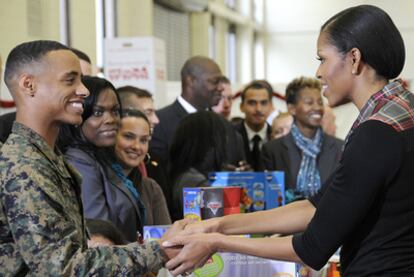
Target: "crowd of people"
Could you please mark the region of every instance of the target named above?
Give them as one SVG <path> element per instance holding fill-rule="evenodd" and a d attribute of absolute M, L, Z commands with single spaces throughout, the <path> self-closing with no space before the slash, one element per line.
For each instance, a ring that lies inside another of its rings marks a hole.
<path fill-rule="evenodd" d="M 230 82 L 213 59 L 199 55 L 188 59 L 181 69 L 181 93 L 175 102 L 156 111 L 151 92 L 134 86 L 114 87 L 108 79 L 91 76 L 91 61 L 85 53 L 54 41 L 40 40 L 19 44 L 9 54 L 6 61 L 4 80 L 16 104 L 16 112 L 0 116 L 0 275 L 11 276 L 31 275 L 42 276 L 135 276 L 157 271 L 165 265 L 175 275 L 191 273 L 217 251 L 228 251 L 302 263 L 316 269 L 320 269 L 341 245 L 341 266 L 344 276 L 399 275 L 414 271 L 414 187 L 410 185 L 414 128 L 414 97 L 397 78 L 404 67 L 405 51 L 401 35 L 388 15 L 376 6 L 362 5 L 347 9 L 335 15 L 322 25 L 317 43 L 317 54 L 321 62 L 315 78 L 299 76 L 287 85 L 285 95 L 287 111 L 276 116 L 271 125 L 266 122 L 273 110 L 274 90 L 267 80 L 253 80 L 240 91 L 240 110 L 245 116 L 236 122 L 231 117 L 233 94 Z M 208 173 L 220 171 L 277 171 L 285 172 L 286 206 L 266 211 L 228 216 L 199 222 L 183 220 L 182 188 L 208 186 Z M 332 108 L 350 100 L 361 112 L 344 142 L 335 136 L 334 114 L 324 101 L 324 95 Z M 168 225 L 172 226 L 159 241 L 143 242 L 142 237 L 144 225 Z M 248 233 L 278 233 L 284 236 L 251 239 L 226 235 Z"/>

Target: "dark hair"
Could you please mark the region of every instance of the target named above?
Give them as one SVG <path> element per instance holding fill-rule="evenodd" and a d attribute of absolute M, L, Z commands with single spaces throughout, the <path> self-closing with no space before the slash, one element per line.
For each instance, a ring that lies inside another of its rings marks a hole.
<path fill-rule="evenodd" d="M 100 235 L 114 243 L 116 245 L 123 245 L 127 243 L 127 241 L 124 237 L 122 233 L 120 231 L 112 222 L 104 220 L 96 219 L 87 219 L 89 218 L 85 219 L 86 223 L 87 230 L 88 230 L 90 235 Z"/>
<path fill-rule="evenodd" d="M 145 120 L 147 123 L 150 128 L 151 126 L 151 125 L 149 121 L 147 116 L 141 111 L 136 109 L 123 109 L 122 112 L 122 118 L 131 117 L 141 118 Z"/>
<path fill-rule="evenodd" d="M 131 96 L 135 96 L 139 98 L 148 98 L 152 99 L 152 94 L 148 91 L 147 90 L 132 86 L 124 86 L 116 89 L 116 91 L 120 99 L 123 106 L 128 106 L 126 105 L 127 99 Z"/>
<path fill-rule="evenodd" d="M 269 99 L 270 101 L 273 95 L 273 89 L 271 85 L 265 80 L 255 80 L 250 83 L 242 90 L 241 95 L 241 99 L 242 103 L 244 102 L 246 94 L 249 89 L 265 89 L 268 93 Z"/>
<path fill-rule="evenodd" d="M 170 176 L 173 183 L 179 176 L 191 167 L 195 168 L 199 171 L 207 176 L 207 173 L 213 171 L 219 171 L 226 160 L 226 152 L 225 148 L 226 142 L 226 128 L 224 124 L 224 118 L 210 111 L 201 111 L 187 116 L 181 120 L 174 134 L 169 154 L 170 163 Z"/>
<path fill-rule="evenodd" d="M 376 72 L 380 76 L 388 80 L 398 77 L 403 68 L 405 60 L 405 49 L 403 40 L 399 31 L 388 14 L 381 9 L 371 5 L 359 5 L 361 6 L 352 7 L 342 11 L 330 18 L 321 28 L 321 32 L 326 33 L 331 44 L 337 48 L 339 52 L 345 54 L 354 47 L 359 49 L 362 54 L 362 61 L 370 65 Z"/>
<path fill-rule="evenodd" d="M 80 60 L 83 60 L 89 63 L 90 64 L 91 64 L 91 60 L 87 54 L 79 50 L 74 48 L 70 48 Z"/>
<path fill-rule="evenodd" d="M 101 151 L 98 151 L 100 147 L 96 147 L 93 143 L 87 140 L 82 136 L 81 131 L 81 126 L 75 126 L 67 124 L 63 124 L 61 128 L 58 140 L 58 144 L 60 149 L 65 152 L 68 147 L 76 147 L 81 149 L 85 151 L 95 157 Z M 89 91 L 90 95 L 85 99 L 84 104 L 84 110 L 82 114 L 82 124 L 92 115 L 94 106 L 95 106 L 100 94 L 106 89 L 110 89 L 114 90 L 115 94 L 121 110 L 121 103 L 119 98 L 115 91 L 114 86 L 107 80 L 102 78 L 89 76 L 82 76 L 82 82 Z M 100 162 L 103 160 L 101 156 L 97 161 Z"/>
<path fill-rule="evenodd" d="M 116 90 L 118 94 L 121 98 L 131 95 L 134 95 L 138 97 L 139 98 L 152 98 L 152 94 L 147 90 L 143 89 L 133 86 L 123 86 L 116 89 Z"/>
<path fill-rule="evenodd" d="M 40 62 L 46 54 L 52 51 L 63 50 L 70 50 L 68 47 L 56 41 L 44 40 L 37 40 L 23 43 L 18 45 L 12 49 L 7 58 L 6 63 L 4 76 L 4 80 L 9 90 L 9 91 L 13 92 L 12 86 L 11 82 L 15 75 L 24 67 L 30 65 L 35 62 Z"/>
<path fill-rule="evenodd" d="M 299 97 L 299 93 L 302 89 L 307 88 L 311 88 L 321 90 L 321 85 L 320 81 L 314 78 L 310 78 L 301 76 L 302 77 L 296 78 L 289 83 L 286 88 L 285 98 L 287 104 L 296 104 Z"/>
<path fill-rule="evenodd" d="M 82 76 L 82 82 L 85 86 L 90 92 L 90 96 L 85 99 L 84 107 L 84 111 L 82 115 L 83 122 L 89 118 L 93 114 L 93 109 L 99 97 L 101 92 L 106 89 L 112 89 L 115 93 L 118 103 L 121 105 L 120 99 L 113 84 L 107 80 L 103 78 L 96 77 L 90 76 Z"/>

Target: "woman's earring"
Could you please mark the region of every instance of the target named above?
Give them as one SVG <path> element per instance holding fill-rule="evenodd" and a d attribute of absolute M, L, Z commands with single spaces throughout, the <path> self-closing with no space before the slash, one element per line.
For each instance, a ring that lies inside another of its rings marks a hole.
<path fill-rule="evenodd" d="M 146 153 L 146 155 L 144 159 L 144 163 L 147 164 L 150 162 L 151 158 L 150 154 L 148 153 Z"/>

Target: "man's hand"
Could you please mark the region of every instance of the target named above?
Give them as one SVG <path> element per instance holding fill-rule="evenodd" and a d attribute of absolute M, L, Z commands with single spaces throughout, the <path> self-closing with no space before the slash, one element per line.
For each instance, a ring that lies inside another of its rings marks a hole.
<path fill-rule="evenodd" d="M 170 270 L 170 271 L 173 276 L 177 276 L 181 274 L 189 274 L 197 268 L 202 267 L 209 258 L 218 251 L 218 246 L 223 235 L 216 233 L 211 233 L 208 234 L 181 235 L 163 242 L 162 246 L 170 248 L 179 246 L 183 247 L 179 254 L 166 263 L 165 267 Z"/>
<path fill-rule="evenodd" d="M 242 160 L 240 161 L 239 161 L 237 165 L 229 164 L 223 164 L 221 170 L 224 171 L 237 171 L 241 172 L 248 171 L 252 171 L 252 169 L 251 165 L 246 162 L 248 161 Z"/>

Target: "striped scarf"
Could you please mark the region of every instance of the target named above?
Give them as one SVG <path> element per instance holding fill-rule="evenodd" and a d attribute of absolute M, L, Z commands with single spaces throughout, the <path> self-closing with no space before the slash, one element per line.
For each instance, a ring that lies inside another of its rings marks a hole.
<path fill-rule="evenodd" d="M 414 117 L 414 112 L 412 108 L 413 102 L 413 94 L 403 87 L 402 80 L 398 79 L 388 84 L 382 89 L 370 97 L 366 104 L 364 105 L 346 138 L 344 148 L 345 148 L 354 131 L 359 125 L 368 120 L 377 120 L 385 123 L 393 127 L 398 132 L 408 129 L 413 127 Z"/>
<path fill-rule="evenodd" d="M 293 123 L 291 131 L 296 145 L 302 152 L 302 158 L 299 172 L 297 178 L 296 189 L 302 196 L 307 197 L 314 195 L 321 187 L 321 181 L 319 171 L 317 165 L 317 157 L 320 152 L 323 139 L 323 134 L 321 128 L 318 129 L 313 139 L 306 138 L 300 131 L 295 123 Z"/>

